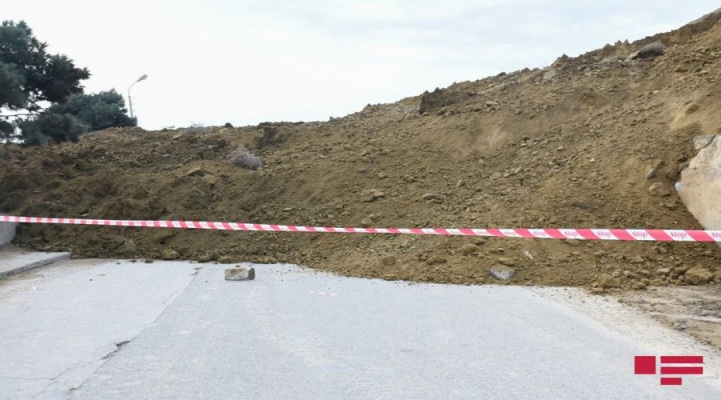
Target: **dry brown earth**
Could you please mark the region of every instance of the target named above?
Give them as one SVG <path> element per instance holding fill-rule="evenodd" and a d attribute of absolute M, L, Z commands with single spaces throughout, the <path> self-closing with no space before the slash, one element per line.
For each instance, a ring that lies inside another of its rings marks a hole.
<path fill-rule="evenodd" d="M 147 132 L 140 129 L 114 129 L 85 135 L 80 143 L 31 148 L 10 147 L 0 162 L 0 210 L 14 215 L 119 219 L 215 220 L 302 225 L 401 227 L 651 228 L 702 229 L 680 202 L 672 187 L 694 152 L 692 140 L 696 135 L 721 133 L 721 23 L 716 12 L 679 30 L 631 43 L 619 42 L 574 58 L 562 56 L 548 68 L 513 72 L 472 82 L 465 82 L 390 104 L 369 105 L 360 112 L 326 122 L 264 124 L 239 128 L 193 129 Z M 202 261 L 292 262 L 353 276 L 469 284 L 487 283 L 589 286 L 597 291 L 689 284 L 688 270 L 703 268 L 713 275 L 710 282 L 721 283 L 721 252 L 714 244 L 589 242 L 523 239 L 223 232 L 37 225 L 20 227 L 17 244 L 40 250 L 72 250 L 75 257 L 178 258 Z M 240 144 L 265 159 L 261 170 L 242 169 L 226 161 Z M 668 48 L 662 56 L 631 59 L 632 53 L 659 39 Z M 516 271 L 514 278 L 502 283 L 489 274 L 489 269 L 503 265 Z"/>

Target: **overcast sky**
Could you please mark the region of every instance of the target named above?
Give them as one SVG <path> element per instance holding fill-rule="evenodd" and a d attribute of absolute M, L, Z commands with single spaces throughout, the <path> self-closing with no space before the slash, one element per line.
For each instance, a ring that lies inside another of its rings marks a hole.
<path fill-rule="evenodd" d="M 93 75 L 85 83 L 86 93 L 114 89 L 127 97 L 129 85 L 144 73 L 150 77 L 132 87 L 133 107 L 142 127 L 149 129 L 195 124 L 216 125 L 230 122 L 237 126 L 256 124 L 265 121 L 311 121 L 343 116 L 358 111 L 368 104 L 392 102 L 457 82 L 478 79 L 505 71 L 547 66 L 563 53 L 572 57 L 620 40 L 636 40 L 646 36 L 675 29 L 719 7 L 715 1 L 613 0 L 587 2 L 575 0 L 404 0 L 398 1 L 298 0 L 128 0 L 111 2 L 94 0 L 6 0 L 0 10 L 1 19 L 25 20 L 40 40 L 48 43 L 51 52 L 67 54 L 79 66 L 88 68 Z"/>

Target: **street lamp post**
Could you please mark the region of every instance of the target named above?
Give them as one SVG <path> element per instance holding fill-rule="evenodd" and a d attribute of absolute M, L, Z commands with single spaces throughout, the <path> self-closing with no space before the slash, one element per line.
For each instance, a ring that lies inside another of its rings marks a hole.
<path fill-rule="evenodd" d="M 129 105 L 130 117 L 132 118 L 134 117 L 133 112 L 132 102 L 131 91 L 132 87 L 137 83 L 147 79 L 148 75 L 144 74 L 141 76 L 129 86 L 128 91 L 128 101 Z"/>

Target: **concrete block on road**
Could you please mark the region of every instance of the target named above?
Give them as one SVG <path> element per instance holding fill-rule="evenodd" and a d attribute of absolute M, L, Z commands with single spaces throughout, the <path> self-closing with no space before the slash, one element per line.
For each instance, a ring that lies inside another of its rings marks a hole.
<path fill-rule="evenodd" d="M 231 281 L 254 280 L 255 276 L 255 272 L 254 268 L 237 267 L 233 268 L 225 269 L 225 280 Z"/>

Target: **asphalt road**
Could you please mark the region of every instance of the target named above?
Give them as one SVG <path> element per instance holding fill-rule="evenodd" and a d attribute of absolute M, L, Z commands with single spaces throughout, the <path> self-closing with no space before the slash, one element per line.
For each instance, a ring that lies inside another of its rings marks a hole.
<path fill-rule="evenodd" d="M 106 261 L 67 262 L 0 283 L 0 394 L 1 398 L 76 399 L 578 399 L 721 399 L 720 355 L 608 299 L 584 296 L 581 291 L 512 287 L 432 285 L 344 278 L 291 266 L 257 266 L 255 281 L 231 282 L 223 280 L 223 266 L 172 262 L 139 263 Z M 705 355 L 705 375 L 685 377 L 683 387 L 659 386 L 659 376 L 633 375 L 633 356 L 692 354 Z"/>

